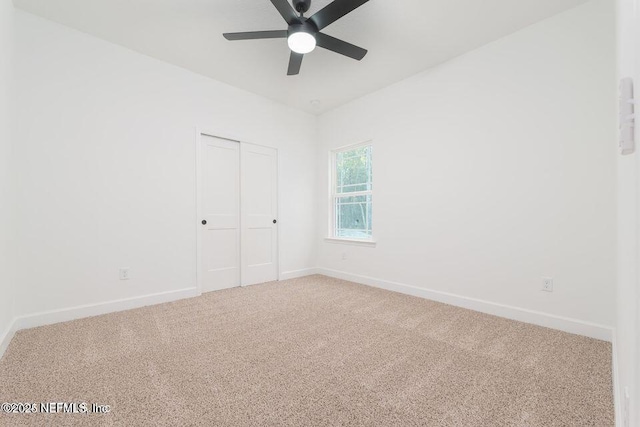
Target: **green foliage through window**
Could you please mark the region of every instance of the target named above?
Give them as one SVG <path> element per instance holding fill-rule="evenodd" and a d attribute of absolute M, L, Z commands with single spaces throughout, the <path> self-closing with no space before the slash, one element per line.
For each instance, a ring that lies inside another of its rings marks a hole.
<path fill-rule="evenodd" d="M 372 235 L 372 146 L 368 145 L 335 153 L 334 213 L 334 237 L 364 239 L 370 239 Z"/>

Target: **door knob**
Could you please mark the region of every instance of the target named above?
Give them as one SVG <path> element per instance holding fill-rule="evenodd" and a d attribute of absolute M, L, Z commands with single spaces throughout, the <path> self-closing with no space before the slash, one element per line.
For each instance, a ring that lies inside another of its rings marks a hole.
<path fill-rule="evenodd" d="M 207 221 L 206 220 L 202 220 L 202 225 L 206 225 L 207 223 Z"/>
<path fill-rule="evenodd" d="M 273 224 L 276 224 L 277 222 L 277 221 L 275 218 L 273 221 Z"/>

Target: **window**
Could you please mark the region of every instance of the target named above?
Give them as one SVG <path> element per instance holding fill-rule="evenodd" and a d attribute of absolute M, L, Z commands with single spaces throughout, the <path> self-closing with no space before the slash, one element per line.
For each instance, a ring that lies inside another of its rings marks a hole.
<path fill-rule="evenodd" d="M 332 193 L 331 214 L 332 220 L 330 237 L 340 239 L 372 240 L 372 147 L 371 143 L 355 146 L 332 152 Z"/>

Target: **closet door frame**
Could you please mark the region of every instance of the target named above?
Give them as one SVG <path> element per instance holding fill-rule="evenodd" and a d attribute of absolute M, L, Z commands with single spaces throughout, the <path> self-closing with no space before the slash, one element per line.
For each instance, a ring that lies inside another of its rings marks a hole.
<path fill-rule="evenodd" d="M 275 147 L 263 144 L 258 144 L 247 139 L 240 135 L 220 131 L 208 128 L 196 127 L 194 140 L 195 148 L 196 191 L 196 216 L 194 220 L 196 235 L 196 289 L 198 294 L 202 294 L 203 289 L 202 264 L 202 257 L 203 246 L 201 230 L 201 223 L 203 212 L 202 190 L 203 168 L 201 162 L 202 158 L 201 139 L 202 135 L 234 141 L 240 144 L 245 143 L 263 147 L 275 149 L 277 154 L 278 165 L 280 164 L 279 159 L 279 150 Z M 277 244 L 277 280 L 280 281 L 281 273 L 281 230 L 280 221 L 278 217 L 279 225 L 276 232 Z M 277 178 L 277 200 L 276 202 L 278 214 L 281 218 L 280 201 L 280 173 L 278 169 Z M 240 287 L 247 286 L 242 284 L 242 267 L 240 270 Z M 242 233 L 242 224 L 240 224 L 240 233 Z M 242 241 L 242 234 L 239 239 Z"/>

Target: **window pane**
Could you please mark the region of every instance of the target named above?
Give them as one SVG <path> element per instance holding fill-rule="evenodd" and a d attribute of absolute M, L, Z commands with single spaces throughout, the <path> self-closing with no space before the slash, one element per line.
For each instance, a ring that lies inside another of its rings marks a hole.
<path fill-rule="evenodd" d="M 336 156 L 336 194 L 364 191 L 371 191 L 371 177 L 372 173 L 371 160 L 371 146 L 366 146 L 351 150 L 337 153 Z"/>
<path fill-rule="evenodd" d="M 371 195 L 354 196 L 335 197 L 335 237 L 365 239 L 372 238 L 372 199 Z"/>

